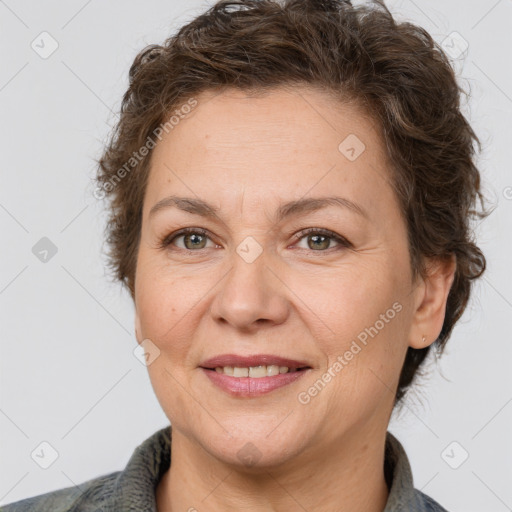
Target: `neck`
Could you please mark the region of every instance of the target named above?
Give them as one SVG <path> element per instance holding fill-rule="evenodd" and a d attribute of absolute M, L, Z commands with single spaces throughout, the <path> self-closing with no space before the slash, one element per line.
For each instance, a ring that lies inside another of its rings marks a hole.
<path fill-rule="evenodd" d="M 180 432 L 173 430 L 171 446 L 171 465 L 157 487 L 156 496 L 158 512 L 195 511 L 208 512 L 245 510 L 257 512 L 286 512 L 290 510 L 321 510 L 325 512 L 383 512 L 387 501 L 388 491 L 384 475 L 384 453 L 386 432 L 361 432 L 347 434 L 327 446 L 315 446 L 305 450 L 297 457 L 277 467 L 267 468 L 251 468 L 250 472 L 225 463 L 211 455 Z"/>

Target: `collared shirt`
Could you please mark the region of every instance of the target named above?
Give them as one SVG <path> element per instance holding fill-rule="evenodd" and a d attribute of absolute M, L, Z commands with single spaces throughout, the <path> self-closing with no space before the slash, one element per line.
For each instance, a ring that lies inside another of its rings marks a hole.
<path fill-rule="evenodd" d="M 170 466 L 171 458 L 171 427 L 168 426 L 156 432 L 137 447 L 128 462 L 124 470 L 111 473 L 87 481 L 77 486 L 60 489 L 12 503 L 1 507 L 2 512 L 157 512 L 155 496 L 155 491 L 158 483 Z M 427 495 L 414 488 L 411 468 L 406 454 L 400 442 L 388 431 L 386 436 L 385 453 L 385 476 L 389 491 L 387 503 L 383 512 L 448 512 Z"/>

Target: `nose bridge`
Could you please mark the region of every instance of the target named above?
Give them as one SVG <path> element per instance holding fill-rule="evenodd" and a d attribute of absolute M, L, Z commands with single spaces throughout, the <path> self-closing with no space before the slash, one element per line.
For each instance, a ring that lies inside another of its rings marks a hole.
<path fill-rule="evenodd" d="M 215 297 L 212 307 L 212 314 L 218 319 L 222 318 L 228 322 L 239 327 L 247 327 L 259 320 L 266 320 L 279 323 L 283 321 L 287 311 L 287 300 L 280 282 L 267 267 L 272 265 L 269 254 L 255 238 L 249 236 L 243 239 L 232 253 L 231 268 L 223 280 L 219 292 Z"/>

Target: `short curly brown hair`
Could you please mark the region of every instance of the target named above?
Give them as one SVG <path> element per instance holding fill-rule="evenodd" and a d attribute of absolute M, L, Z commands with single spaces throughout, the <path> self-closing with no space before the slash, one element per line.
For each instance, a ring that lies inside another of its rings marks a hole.
<path fill-rule="evenodd" d="M 481 149 L 480 142 L 460 110 L 460 88 L 448 59 L 441 48 L 424 29 L 408 22 L 398 23 L 381 0 L 355 7 L 347 0 L 221 0 L 183 27 L 161 45 L 149 45 L 137 55 L 129 71 L 129 86 L 122 100 L 120 118 L 98 163 L 95 196 L 107 199 L 109 216 L 105 231 L 106 236 L 108 264 L 114 278 L 127 286 L 133 299 L 136 266 L 142 219 L 142 210 L 152 148 L 148 143 L 175 109 L 203 91 L 231 88 L 264 92 L 278 86 L 313 85 L 331 93 L 341 101 L 356 101 L 379 124 L 393 168 L 393 183 L 408 230 L 411 267 L 414 276 L 426 274 L 426 257 L 446 258 L 455 255 L 457 264 L 454 281 L 448 297 L 444 324 L 435 345 L 440 353 L 468 303 L 472 281 L 485 271 L 486 259 L 473 240 L 469 224 L 473 217 L 483 218 L 490 213 L 485 211 L 479 172 L 474 162 L 475 143 Z M 395 399 L 395 405 L 401 399 L 431 347 L 420 349 L 408 348 Z M 144 158 L 134 158 L 145 145 Z M 482 208 L 481 212 L 474 210 L 478 199 Z"/>

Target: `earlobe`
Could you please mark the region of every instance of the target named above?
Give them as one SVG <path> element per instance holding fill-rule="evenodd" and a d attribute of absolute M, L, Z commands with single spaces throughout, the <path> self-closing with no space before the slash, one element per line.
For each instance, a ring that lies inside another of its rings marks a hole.
<path fill-rule="evenodd" d="M 434 342 L 438 337 L 440 333 L 444 322 L 448 297 L 452 285 L 454 280 L 456 268 L 456 258 L 453 254 L 452 257 L 447 259 L 432 261 L 428 268 L 428 274 L 425 278 L 422 294 L 421 301 L 415 312 L 411 332 L 409 343 L 410 347 L 417 349 L 425 348 Z"/>

